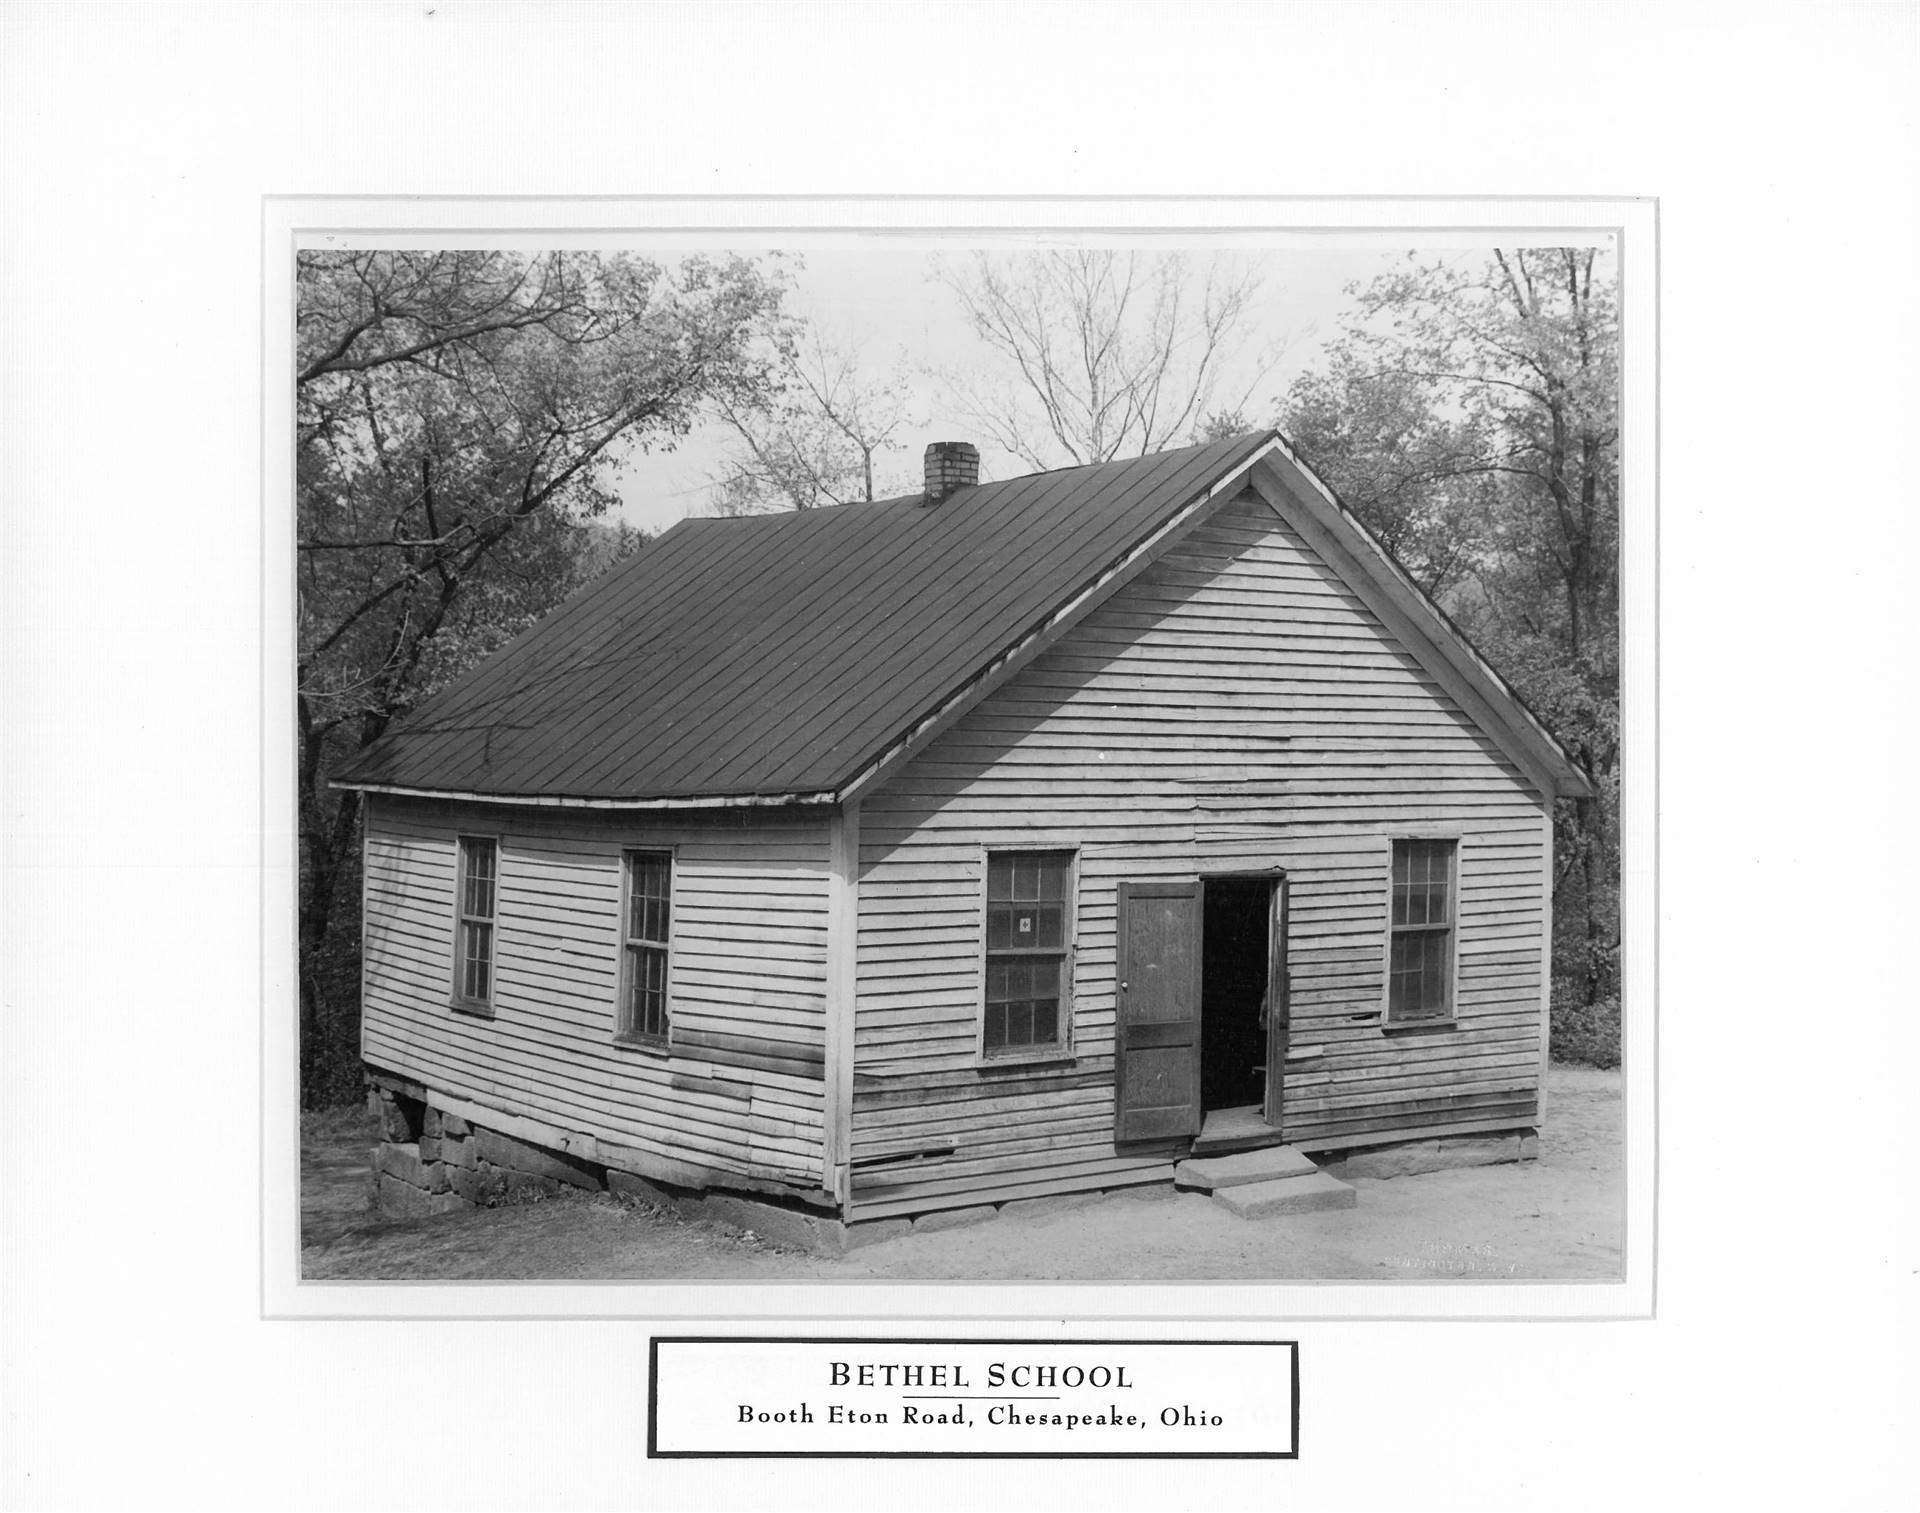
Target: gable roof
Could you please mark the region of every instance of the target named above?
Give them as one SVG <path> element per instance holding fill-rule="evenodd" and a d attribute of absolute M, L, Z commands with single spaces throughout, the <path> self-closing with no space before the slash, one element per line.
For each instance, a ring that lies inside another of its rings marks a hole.
<path fill-rule="evenodd" d="M 867 787 L 1096 604 L 1271 458 L 1300 466 L 1275 433 L 1262 432 L 1197 447 L 976 485 L 927 508 L 918 496 L 767 516 L 683 520 L 423 705 L 353 760 L 335 782 L 344 787 L 545 804 L 622 807 L 842 801 Z M 1509 702 L 1546 743 L 1555 788 L 1582 781 L 1563 752 L 1482 662 L 1496 704 Z"/>

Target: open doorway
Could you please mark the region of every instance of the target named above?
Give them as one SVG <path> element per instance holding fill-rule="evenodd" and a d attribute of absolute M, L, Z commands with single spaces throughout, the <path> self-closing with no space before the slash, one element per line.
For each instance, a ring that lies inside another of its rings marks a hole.
<path fill-rule="evenodd" d="M 1208 878 L 1204 889 L 1202 955 L 1201 1101 L 1204 1112 L 1247 1108 L 1257 1116 L 1266 1103 L 1269 1047 L 1266 1013 L 1269 986 L 1270 934 L 1275 883 L 1272 878 Z"/>

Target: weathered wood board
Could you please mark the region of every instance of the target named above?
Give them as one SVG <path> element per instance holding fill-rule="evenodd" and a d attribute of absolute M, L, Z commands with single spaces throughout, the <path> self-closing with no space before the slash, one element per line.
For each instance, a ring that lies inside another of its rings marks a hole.
<path fill-rule="evenodd" d="M 1265 501 L 1250 492 L 1229 505 L 936 739 L 862 802 L 853 1160 L 855 1216 L 994 1201 L 1035 1191 L 1114 1185 L 1162 1164 L 1114 1146 L 1116 900 L 1121 883 L 1175 882 L 1233 868 L 1284 866 L 1291 882 L 1289 953 L 1293 1041 L 1316 1050 L 1287 1071 L 1281 1112 L 1291 1143 L 1337 1145 L 1442 1129 L 1526 1124 L 1536 1118 L 1543 991 L 1543 801 L 1536 789 L 1363 602 Z M 1071 1060 L 1029 1069 L 984 1066 L 978 1049 L 983 960 L 981 897 L 986 850 L 1068 848 L 1078 854 Z M 1457 1020 L 1446 1029 L 1382 1029 L 1390 839 L 1417 833 L 1458 839 Z M 947 1151 L 887 1177 L 860 1162 Z"/>

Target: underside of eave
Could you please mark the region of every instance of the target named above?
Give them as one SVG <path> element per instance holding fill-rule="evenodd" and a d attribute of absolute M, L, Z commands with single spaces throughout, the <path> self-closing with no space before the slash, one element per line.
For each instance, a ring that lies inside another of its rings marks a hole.
<path fill-rule="evenodd" d="M 1281 440 L 1258 458 L 1250 479 L 1275 512 L 1301 533 L 1401 639 L 1408 649 L 1465 707 L 1467 712 L 1547 797 L 1592 797 L 1593 786 L 1562 745 L 1431 599 L 1405 573 L 1373 535 Z"/>

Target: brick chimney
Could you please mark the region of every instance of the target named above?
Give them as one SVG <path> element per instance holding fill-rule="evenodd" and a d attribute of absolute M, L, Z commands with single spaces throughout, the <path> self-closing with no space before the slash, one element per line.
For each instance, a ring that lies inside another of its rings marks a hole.
<path fill-rule="evenodd" d="M 979 453 L 976 447 L 966 442 L 936 442 L 928 445 L 924 455 L 924 504 L 931 506 L 938 504 L 958 490 L 976 485 L 979 480 Z"/>

